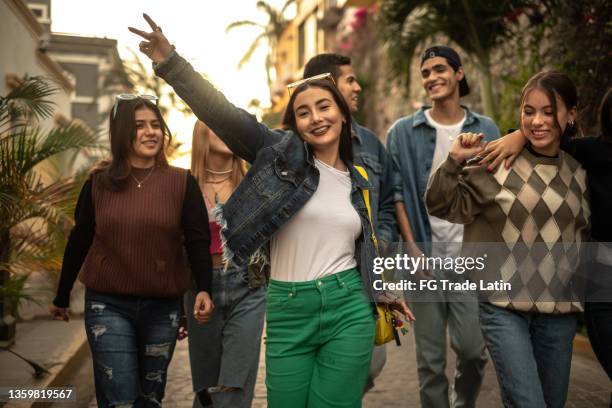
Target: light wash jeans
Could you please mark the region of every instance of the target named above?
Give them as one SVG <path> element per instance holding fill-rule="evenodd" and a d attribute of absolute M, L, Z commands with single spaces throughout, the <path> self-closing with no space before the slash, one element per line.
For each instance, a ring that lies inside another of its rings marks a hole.
<path fill-rule="evenodd" d="M 562 408 L 566 402 L 571 363 L 573 340 L 576 330 L 576 314 L 564 314 L 558 315 L 513 311 L 486 303 L 480 303 L 480 323 L 487 347 L 494 363 L 504 405 L 508 408 Z"/>
<path fill-rule="evenodd" d="M 193 386 L 195 393 L 207 392 L 214 408 L 246 408 L 251 406 L 258 368 L 265 309 L 265 287 L 249 288 L 246 269 L 231 267 L 225 271 L 220 267 L 213 269 L 212 294 L 215 307 L 211 321 L 205 324 L 198 324 L 191 313 L 186 313 L 187 319 L 189 351 Z M 193 310 L 196 292 L 192 289 L 185 294 L 184 301 L 186 311 Z M 220 392 L 218 386 L 232 387 L 233 391 Z M 193 407 L 202 407 L 196 394 Z"/>
<path fill-rule="evenodd" d="M 475 298 L 462 292 L 452 292 L 439 290 L 424 292 L 425 300 L 417 295 L 410 297 L 406 291 L 407 299 L 416 318 L 414 325 L 414 333 L 419 381 L 419 390 L 422 408 L 474 408 L 483 379 L 484 369 L 488 359 L 478 320 L 478 303 Z M 456 355 L 456 362 L 454 378 L 451 384 L 449 396 L 449 381 L 445 373 L 447 358 L 447 332 L 450 339 L 450 346 Z M 455 272 L 443 272 L 435 271 L 434 276 L 439 279 L 452 279 Z"/>

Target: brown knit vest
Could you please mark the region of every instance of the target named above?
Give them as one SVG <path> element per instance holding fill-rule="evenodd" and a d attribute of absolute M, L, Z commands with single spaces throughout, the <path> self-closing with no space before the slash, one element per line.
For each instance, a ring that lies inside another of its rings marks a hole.
<path fill-rule="evenodd" d="M 103 188 L 96 174 L 92 178 L 92 196 L 95 212 L 95 234 L 92 245 L 85 260 L 80 273 L 80 280 L 89 288 L 103 293 L 172 298 L 181 296 L 189 286 L 190 280 L 183 253 L 183 241 L 181 221 L 188 172 L 183 169 L 168 166 L 155 168 L 139 189 L 133 179 L 129 180 L 124 190 L 116 192 Z"/>

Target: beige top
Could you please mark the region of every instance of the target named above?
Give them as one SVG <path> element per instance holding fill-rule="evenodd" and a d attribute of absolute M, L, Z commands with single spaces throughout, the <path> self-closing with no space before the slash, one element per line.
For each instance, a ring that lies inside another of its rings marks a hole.
<path fill-rule="evenodd" d="M 282 281 L 297 282 L 313 280 L 352 268 L 356 266 L 355 251 L 355 242 L 361 233 L 361 224 L 359 216 L 351 202 L 351 182 L 349 172 L 342 172 L 316 159 L 315 164 L 320 174 L 319 184 L 314 194 L 307 202 L 271 239 L 271 279 Z"/>

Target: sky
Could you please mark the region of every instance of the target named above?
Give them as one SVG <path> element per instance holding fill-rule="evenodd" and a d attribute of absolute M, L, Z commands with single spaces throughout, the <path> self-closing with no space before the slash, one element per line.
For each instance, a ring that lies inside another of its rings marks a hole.
<path fill-rule="evenodd" d="M 141 13 L 146 12 L 162 28 L 164 33 L 180 54 L 193 64 L 196 70 L 205 74 L 232 103 L 246 109 L 251 99 L 258 98 L 264 106 L 270 104 L 264 67 L 265 43 L 240 71 L 236 66 L 258 32 L 254 27 L 239 27 L 226 34 L 225 29 L 229 23 L 239 20 L 252 20 L 263 24 L 267 21 L 265 12 L 257 10 L 255 0 L 136 0 L 52 0 L 51 16 L 53 32 L 58 32 L 112 38 L 118 40 L 118 50 L 122 58 L 131 58 L 130 48 L 137 51 L 140 38 L 127 30 L 130 25 L 148 32 L 149 28 Z M 181 150 L 186 151 L 190 148 L 191 131 L 196 118 L 184 118 L 182 114 L 172 114 L 167 119 L 171 130 L 185 146 Z M 172 164 L 189 167 L 189 157 L 183 157 Z M 272 6 L 281 7 L 284 0 L 267 0 Z"/>

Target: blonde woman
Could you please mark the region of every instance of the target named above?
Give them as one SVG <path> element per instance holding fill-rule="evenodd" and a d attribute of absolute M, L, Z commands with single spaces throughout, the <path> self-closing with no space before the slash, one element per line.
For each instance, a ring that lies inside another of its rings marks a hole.
<path fill-rule="evenodd" d="M 235 408 L 251 406 L 258 365 L 265 304 L 264 276 L 248 273 L 247 268 L 223 267 L 220 227 L 212 213 L 216 205 L 226 201 L 243 178 L 246 171 L 244 164 L 202 121 L 196 121 L 193 133 L 191 171 L 200 185 L 209 214 L 209 227 L 211 239 L 210 250 L 213 262 L 213 283 L 216 306 L 209 324 L 200 326 L 192 316 L 188 316 L 188 337 L 193 386 L 196 393 L 194 406 L 230 407 Z M 186 311 L 192 309 L 195 299 L 195 288 L 186 294 L 184 299 Z"/>

